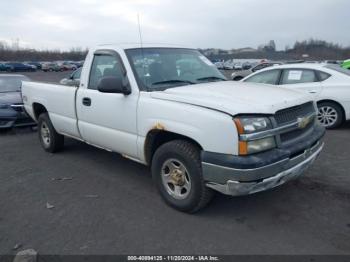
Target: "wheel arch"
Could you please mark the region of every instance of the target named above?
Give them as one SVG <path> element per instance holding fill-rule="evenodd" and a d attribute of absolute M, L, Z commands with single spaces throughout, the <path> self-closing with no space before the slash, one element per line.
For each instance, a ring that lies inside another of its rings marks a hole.
<path fill-rule="evenodd" d="M 335 104 L 340 107 L 340 108 L 342 112 L 343 122 L 345 121 L 346 117 L 346 113 L 344 108 L 342 104 L 334 100 L 330 99 L 324 99 L 317 101 L 317 105 L 321 104 L 322 103 L 331 103 Z"/>
<path fill-rule="evenodd" d="M 37 102 L 33 103 L 32 108 L 33 106 L 33 113 L 36 120 L 38 120 L 39 116 L 43 113 L 48 112 L 45 106 L 39 103 L 35 103 Z"/>
<path fill-rule="evenodd" d="M 152 129 L 147 133 L 145 141 L 144 148 L 145 162 L 149 165 L 151 164 L 154 154 L 159 147 L 164 144 L 171 141 L 180 139 L 185 140 L 192 143 L 197 146 L 200 150 L 203 150 L 203 148 L 200 144 L 200 143 L 195 140 L 194 139 L 184 135 L 166 130 Z"/>

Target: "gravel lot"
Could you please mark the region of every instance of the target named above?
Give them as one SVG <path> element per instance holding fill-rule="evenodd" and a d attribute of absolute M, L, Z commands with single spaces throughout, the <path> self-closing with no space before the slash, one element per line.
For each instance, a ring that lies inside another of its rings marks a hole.
<path fill-rule="evenodd" d="M 67 138 L 64 152 L 56 154 L 47 154 L 41 149 L 36 132 L 29 129 L 19 129 L 0 133 L 0 254 L 14 254 L 22 249 L 33 248 L 41 254 L 301 254 L 350 254 L 350 160 L 350 123 L 338 130 L 328 131 L 325 138 L 326 145 L 324 151 L 311 169 L 302 177 L 274 190 L 244 197 L 230 197 L 217 194 L 209 206 L 199 213 L 192 215 L 177 212 L 163 203 L 155 189 L 148 168 L 116 155 Z M 27 73 L 34 80 L 57 81 L 68 73 L 38 73 Z M 16 251 L 12 249 L 17 243 L 21 247 Z"/>

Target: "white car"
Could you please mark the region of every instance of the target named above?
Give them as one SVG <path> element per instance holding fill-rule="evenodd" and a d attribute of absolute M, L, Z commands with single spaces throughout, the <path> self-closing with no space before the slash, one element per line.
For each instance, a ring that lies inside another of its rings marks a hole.
<path fill-rule="evenodd" d="M 227 81 L 215 66 L 196 49 L 183 48 L 160 45 L 136 45 L 103 45 L 90 50 L 86 58 L 81 74 L 79 87 L 30 82 L 23 82 L 22 95 L 26 110 L 38 123 L 39 136 L 42 147 L 49 152 L 55 152 L 63 148 L 65 135 L 110 151 L 117 152 L 126 157 L 151 167 L 153 177 L 160 193 L 166 203 L 182 211 L 194 212 L 205 206 L 211 198 L 214 190 L 231 195 L 246 195 L 273 188 L 299 176 L 310 166 L 323 148 L 322 136 L 326 130 L 316 122 L 316 107 L 310 95 L 290 90 L 271 87 L 263 89 L 261 85 Z"/>
<path fill-rule="evenodd" d="M 335 128 L 342 124 L 345 121 L 350 120 L 350 71 L 342 68 L 338 65 L 328 64 L 310 64 L 302 63 L 300 64 L 289 64 L 271 67 L 252 74 L 242 80 L 243 82 L 258 83 L 277 85 L 291 89 L 295 89 L 304 90 L 312 94 L 317 104 L 319 110 L 318 115 L 318 119 L 321 124 L 327 128 Z"/>

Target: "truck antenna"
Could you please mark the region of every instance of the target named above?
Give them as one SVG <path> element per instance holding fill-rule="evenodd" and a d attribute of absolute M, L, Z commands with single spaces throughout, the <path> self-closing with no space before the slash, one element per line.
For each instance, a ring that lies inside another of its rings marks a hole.
<path fill-rule="evenodd" d="M 138 25 L 139 34 L 140 42 L 141 51 L 142 59 L 142 66 L 144 76 L 146 74 L 145 69 L 145 60 L 143 46 L 142 33 L 141 28 L 140 17 L 139 13 L 137 13 Z"/>
<path fill-rule="evenodd" d="M 143 47 L 142 34 L 141 30 L 140 17 L 138 12 L 137 16 L 138 22 L 138 28 L 139 32 L 140 44 L 142 50 Z"/>

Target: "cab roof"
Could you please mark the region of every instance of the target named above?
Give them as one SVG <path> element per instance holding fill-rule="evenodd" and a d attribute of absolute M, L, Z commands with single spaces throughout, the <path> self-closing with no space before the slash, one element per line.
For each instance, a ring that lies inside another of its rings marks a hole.
<path fill-rule="evenodd" d="M 116 49 L 122 49 L 127 50 L 125 49 L 144 48 L 185 48 L 194 49 L 196 48 L 184 46 L 171 44 L 153 43 L 142 43 L 142 46 L 141 43 L 116 43 L 114 44 L 104 44 L 96 46 L 95 49 L 107 48 Z"/>

